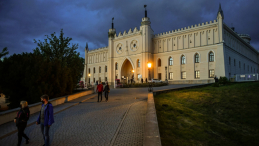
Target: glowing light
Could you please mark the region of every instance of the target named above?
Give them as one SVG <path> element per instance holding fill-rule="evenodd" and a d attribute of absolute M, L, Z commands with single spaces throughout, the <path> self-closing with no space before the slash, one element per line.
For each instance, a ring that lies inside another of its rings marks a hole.
<path fill-rule="evenodd" d="M 134 70 L 131 71 L 134 73 Z"/>
<path fill-rule="evenodd" d="M 90 77 L 90 74 L 87 75 Z"/>
<path fill-rule="evenodd" d="M 146 64 L 148 65 L 148 69 L 149 67 L 150 69 L 152 64 L 151 63 Z"/>

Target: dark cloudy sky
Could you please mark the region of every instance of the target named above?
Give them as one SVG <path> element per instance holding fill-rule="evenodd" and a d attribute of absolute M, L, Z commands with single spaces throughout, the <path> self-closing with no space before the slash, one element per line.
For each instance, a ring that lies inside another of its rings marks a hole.
<path fill-rule="evenodd" d="M 147 3 L 148 16 L 151 20 L 151 26 L 156 34 L 181 28 L 200 23 L 216 19 L 216 14 L 220 3 L 221 3 L 225 18 L 224 22 L 230 26 L 233 25 L 238 33 L 243 33 L 248 34 L 252 37 L 251 44 L 255 49 L 259 50 L 259 0 L 126 0 L 49 0 L 0 0 L 0 51 L 7 46 L 11 56 L 14 53 L 18 54 L 24 52 L 30 52 L 37 47 L 33 40 L 34 39 L 43 41 L 46 37 L 45 35 L 49 35 L 55 31 L 59 37 L 59 31 L 63 28 L 66 37 L 72 37 L 71 43 L 79 43 L 78 51 L 84 56 L 84 51 L 85 43 L 89 42 L 89 48 L 93 49 L 106 46 L 108 45 L 108 30 L 111 26 L 111 17 L 115 18 L 114 23 L 117 34 L 125 30 L 127 31 L 131 28 L 139 27 L 141 22 L 141 18 L 144 17 L 144 10 L 143 5 Z"/>

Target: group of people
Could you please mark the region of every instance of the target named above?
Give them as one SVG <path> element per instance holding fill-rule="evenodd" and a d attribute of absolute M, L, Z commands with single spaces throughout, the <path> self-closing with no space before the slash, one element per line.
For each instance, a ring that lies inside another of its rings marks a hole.
<path fill-rule="evenodd" d="M 36 122 L 36 125 L 40 125 L 41 132 L 43 136 L 44 141 L 44 145 L 42 146 L 49 146 L 49 130 L 51 126 L 54 122 L 54 118 L 53 107 L 51 103 L 49 101 L 49 96 L 45 94 L 46 95 L 41 96 L 41 101 L 42 103 L 40 112 Z M 17 115 L 14 120 L 15 123 L 18 130 L 18 144 L 16 145 L 20 146 L 22 141 L 22 137 L 24 137 L 26 140 L 26 144 L 29 144 L 30 139 L 29 138 L 24 132 L 25 129 L 27 125 L 27 123 L 30 117 L 30 112 L 27 101 L 21 101 L 20 104 L 20 109 L 17 113 Z M 106 81 L 104 89 L 103 86 L 101 82 L 99 82 L 98 86 L 97 84 L 96 92 L 98 92 L 98 101 L 96 102 L 101 102 L 102 100 L 102 94 L 104 91 L 106 102 L 108 101 L 108 95 L 110 91 L 109 85 Z M 99 97 L 100 95 L 100 99 L 99 101 Z"/>
<path fill-rule="evenodd" d="M 96 92 L 98 92 L 98 101 L 96 102 L 101 102 L 102 100 L 102 94 L 104 91 L 105 98 L 107 103 L 108 101 L 108 95 L 110 91 L 110 89 L 107 81 L 105 84 L 105 87 L 103 88 L 102 82 L 99 81 L 99 84 L 97 85 Z M 99 97 L 100 95 L 100 99 L 99 101 Z"/>
<path fill-rule="evenodd" d="M 47 101 L 49 101 L 49 97 L 48 95 L 45 95 L 41 96 L 41 101 L 42 103 L 41 110 L 37 119 L 36 124 L 37 125 L 39 125 L 40 123 L 41 132 L 43 136 L 44 141 L 44 145 L 42 146 L 49 146 L 49 131 L 50 127 L 54 122 L 53 111 L 53 107 L 51 103 Z M 16 145 L 20 146 L 21 144 L 22 138 L 23 136 L 26 140 L 26 144 L 29 144 L 30 139 L 29 138 L 24 132 L 25 129 L 30 116 L 30 112 L 27 101 L 21 101 L 20 103 L 21 109 L 17 112 L 17 116 L 15 117 L 14 121 L 16 124 L 18 131 L 18 144 Z"/>

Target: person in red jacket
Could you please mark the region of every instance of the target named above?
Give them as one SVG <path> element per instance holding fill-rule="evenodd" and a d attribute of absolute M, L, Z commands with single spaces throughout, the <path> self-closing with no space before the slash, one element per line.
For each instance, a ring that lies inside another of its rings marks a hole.
<path fill-rule="evenodd" d="M 99 102 L 99 96 L 101 96 L 100 103 L 102 100 L 102 99 L 103 86 L 100 81 L 98 85 L 97 84 L 96 92 L 98 92 L 98 101 L 96 102 Z"/>

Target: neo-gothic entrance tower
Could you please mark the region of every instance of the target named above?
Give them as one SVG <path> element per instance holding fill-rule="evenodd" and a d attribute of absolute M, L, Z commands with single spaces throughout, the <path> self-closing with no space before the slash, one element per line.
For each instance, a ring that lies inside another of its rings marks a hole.
<path fill-rule="evenodd" d="M 117 37 L 116 32 L 114 27 L 114 23 L 112 21 L 112 27 L 108 33 L 108 55 L 109 53 L 108 60 L 108 67 L 110 72 L 108 74 L 108 82 L 112 85 L 114 85 L 115 79 L 120 79 L 125 78 L 132 79 L 133 76 L 135 81 L 141 76 L 144 81 L 149 76 L 148 72 L 147 63 L 153 61 L 153 52 L 152 43 L 153 31 L 150 25 L 151 24 L 150 20 L 147 16 L 147 10 L 145 10 L 145 16 L 142 20 L 141 25 L 139 31 L 136 27 L 134 30 L 129 29 L 128 34 L 125 30 L 123 34 L 120 32 Z M 153 78 L 153 72 L 151 68 L 151 75 Z M 146 8 L 146 4 L 144 7 Z"/>

